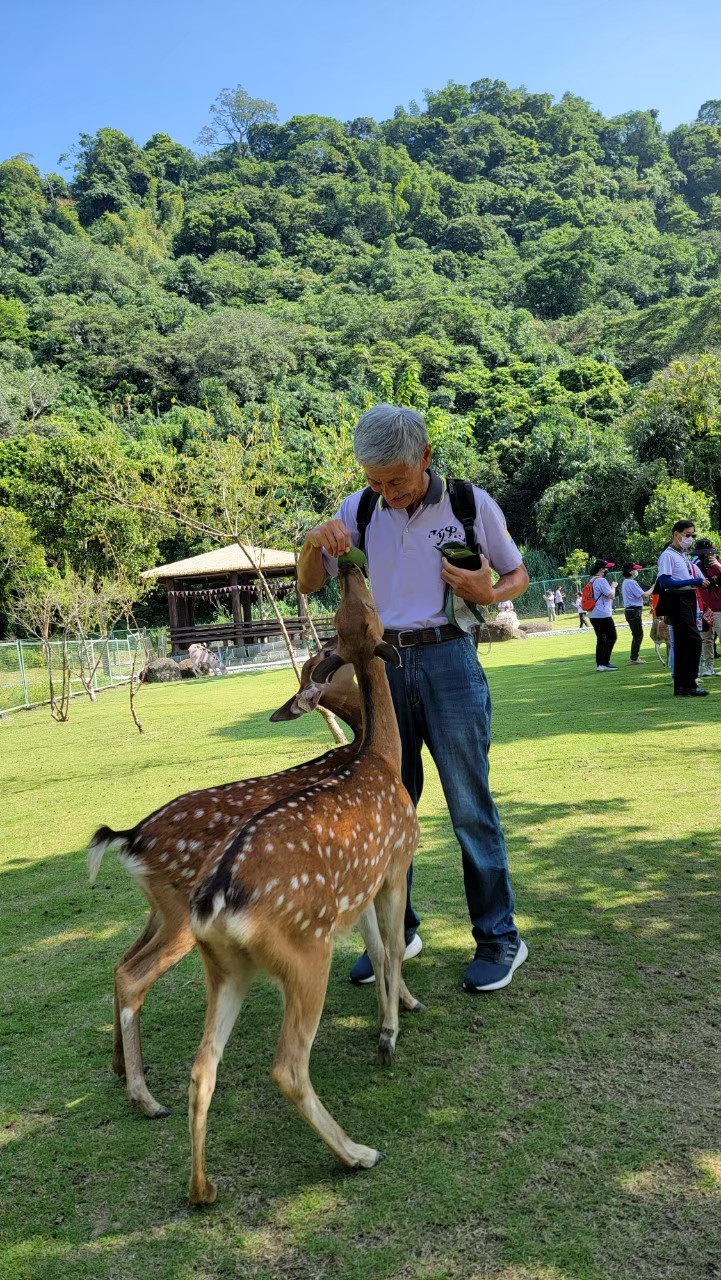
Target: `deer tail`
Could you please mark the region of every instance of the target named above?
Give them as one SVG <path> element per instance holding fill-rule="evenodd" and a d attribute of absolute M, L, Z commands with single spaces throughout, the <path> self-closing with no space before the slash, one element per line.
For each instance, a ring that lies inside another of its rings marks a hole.
<path fill-rule="evenodd" d="M 101 826 L 95 833 L 90 842 L 87 853 L 88 859 L 88 869 L 90 884 L 94 884 L 98 875 L 103 857 L 109 848 L 114 847 L 121 853 L 127 850 L 129 831 L 115 832 L 107 826 Z"/>

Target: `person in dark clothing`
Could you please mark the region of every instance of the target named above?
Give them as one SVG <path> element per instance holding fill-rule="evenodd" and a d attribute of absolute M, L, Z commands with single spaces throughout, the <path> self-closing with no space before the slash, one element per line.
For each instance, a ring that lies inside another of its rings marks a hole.
<path fill-rule="evenodd" d="M 616 586 L 607 582 L 606 577 L 608 570 L 614 567 L 614 562 L 608 562 L 603 559 L 599 559 L 594 562 L 591 572 L 591 582 L 595 604 L 588 614 L 596 636 L 596 671 L 601 672 L 618 670 L 617 666 L 609 661 L 617 638 L 617 632 L 612 616 L 612 609 Z"/>
<path fill-rule="evenodd" d="M 643 566 L 631 562 L 627 562 L 622 565 L 623 579 L 621 589 L 625 616 L 631 632 L 632 638 L 630 661 L 633 665 L 641 665 L 645 661 L 639 655 L 643 637 L 642 613 L 644 600 L 650 596 L 651 592 L 643 590 L 637 580 L 637 572 Z"/>
<path fill-rule="evenodd" d="M 715 645 L 715 637 L 721 638 L 721 562 L 717 548 L 710 538 L 699 538 L 694 549 L 694 563 L 710 584 L 707 589 L 701 588 L 698 593 L 703 618 L 702 637 L 701 676 L 721 676 L 721 670 L 714 671 Z"/>
<path fill-rule="evenodd" d="M 659 556 L 657 586 L 661 594 L 658 612 L 666 616 L 673 633 L 673 658 L 674 696 L 708 697 L 708 690 L 697 687 L 702 644 L 697 622 L 697 588 L 710 586 L 709 581 L 689 559 L 689 550 L 695 538 L 694 522 L 689 520 L 680 520 L 673 525 L 672 539 Z"/>

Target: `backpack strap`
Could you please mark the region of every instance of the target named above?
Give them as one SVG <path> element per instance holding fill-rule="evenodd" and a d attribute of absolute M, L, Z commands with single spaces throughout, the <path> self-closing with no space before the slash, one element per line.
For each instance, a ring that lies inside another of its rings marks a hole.
<path fill-rule="evenodd" d="M 365 554 L 366 532 L 380 496 L 380 494 L 369 487 L 365 487 L 361 494 L 356 519 L 359 542 L 357 548 Z"/>
<path fill-rule="evenodd" d="M 476 502 L 472 484 L 467 481 L 452 478 L 447 481 L 448 494 L 453 513 L 463 526 L 467 546 L 475 555 L 478 551 L 474 529 L 476 518 Z"/>

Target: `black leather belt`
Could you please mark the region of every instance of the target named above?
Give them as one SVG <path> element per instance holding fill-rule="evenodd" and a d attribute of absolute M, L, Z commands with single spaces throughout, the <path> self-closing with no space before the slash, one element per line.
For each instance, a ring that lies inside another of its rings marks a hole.
<path fill-rule="evenodd" d="M 383 640 L 397 648 L 409 647 L 427 644 L 440 643 L 457 639 L 465 635 L 464 631 L 450 624 L 446 624 L 439 627 L 420 630 L 384 631 Z"/>

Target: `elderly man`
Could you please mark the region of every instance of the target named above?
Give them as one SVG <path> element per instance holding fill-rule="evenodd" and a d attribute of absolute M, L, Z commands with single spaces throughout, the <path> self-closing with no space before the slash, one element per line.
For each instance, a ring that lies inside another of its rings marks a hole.
<path fill-rule="evenodd" d="M 492 991 L 506 986 L 528 953 L 513 919 L 513 901 L 504 838 L 488 781 L 491 705 L 487 682 L 468 632 L 449 622 L 443 606 L 447 591 L 477 606 L 511 600 L 525 592 L 529 578 L 500 509 L 485 491 L 467 485 L 471 516 L 456 515 L 445 481 L 430 468 L 431 451 L 424 419 L 413 410 L 381 404 L 368 411 L 356 425 L 354 451 L 370 487 L 347 497 L 334 517 L 308 532 L 299 559 L 299 589 L 306 594 L 316 591 L 337 571 L 336 557 L 361 544 L 367 557 L 371 585 L 387 641 L 401 649 L 403 664 L 387 671 L 401 737 L 403 782 L 417 806 L 423 786 L 421 750 L 425 742 L 436 764 L 463 859 L 464 884 L 477 952 L 465 972 L 464 985 L 469 991 Z M 443 545 L 473 541 L 480 556 L 480 568 L 456 568 L 443 554 Z M 405 920 L 407 959 L 420 952 L 419 919 L 410 902 L 411 873 Z M 361 985 L 375 979 L 366 953 L 352 966 L 351 981 Z M 492 567 L 500 576 L 494 587 L 491 578 Z"/>

